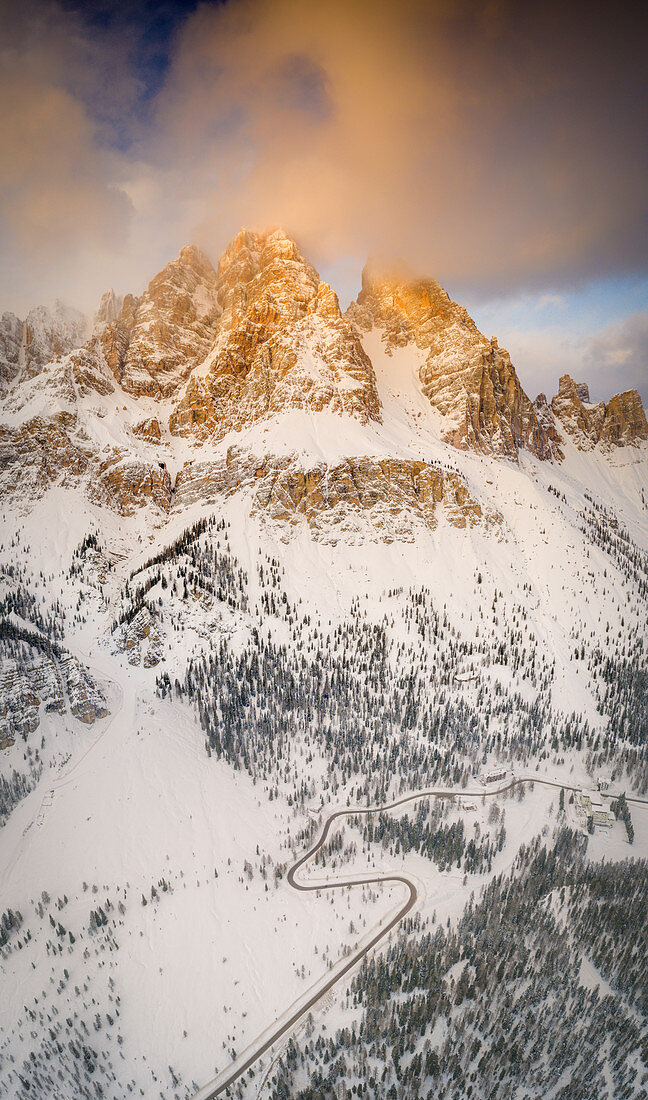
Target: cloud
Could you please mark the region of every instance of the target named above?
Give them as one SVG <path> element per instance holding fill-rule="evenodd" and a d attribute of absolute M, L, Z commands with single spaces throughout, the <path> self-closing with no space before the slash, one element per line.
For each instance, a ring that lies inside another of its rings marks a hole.
<path fill-rule="evenodd" d="M 563 295 L 552 293 L 548 293 L 540 296 L 535 307 L 537 311 L 542 310 L 548 307 L 551 308 L 562 309 L 566 306 L 567 300 L 565 296 Z"/>
<path fill-rule="evenodd" d="M 26 308 L 43 290 L 76 297 L 91 271 L 118 257 L 128 239 L 132 204 L 118 182 L 123 168 L 122 158 L 106 138 L 119 125 L 127 102 L 133 101 L 134 84 L 122 66 L 111 64 L 108 54 L 82 35 L 80 23 L 54 3 L 36 4 L 28 2 L 19 6 L 2 5 L 3 49 L 0 55 L 0 148 L 0 236 L 4 259 L 0 284 L 5 306 Z M 113 90 L 101 89 L 110 72 L 119 77 Z"/>
<path fill-rule="evenodd" d="M 151 156 L 169 169 L 168 151 L 176 158 L 175 193 L 191 189 L 201 211 L 195 230 L 207 245 L 218 247 L 237 224 L 282 224 L 318 255 L 382 253 L 399 256 L 457 286 L 554 286 L 643 265 L 648 257 L 645 239 L 637 230 L 647 206 L 640 103 L 645 99 L 629 15 L 621 4 L 612 22 L 592 7 L 584 24 L 578 5 L 493 3 L 372 0 L 368 3 L 337 0 L 307 6 L 294 0 L 238 0 L 227 5 L 204 5 L 184 25 L 168 81 L 160 94 Z"/>
<path fill-rule="evenodd" d="M 635 388 L 639 391 L 644 405 L 648 407 L 648 310 L 634 314 L 621 323 L 608 326 L 586 341 L 583 363 L 585 371 L 598 391 L 605 390 L 608 394 Z"/>
<path fill-rule="evenodd" d="M 122 235 L 130 204 L 123 193 L 107 182 L 101 156 L 94 147 L 92 128 L 80 104 L 63 90 L 44 82 L 12 74 L 10 79 L 0 77 L 0 98 L 4 106 L 0 116 L 0 146 L 12 152 L 0 162 L 0 217 L 4 225 L 5 237 L 16 251 L 57 260 L 62 249 L 74 252 L 79 248 L 109 246 Z"/>
<path fill-rule="evenodd" d="M 75 291 L 87 302 L 110 280 L 135 289 L 189 239 L 201 244 L 214 259 L 239 226 L 283 225 L 323 269 L 360 268 L 367 254 L 401 257 L 415 268 L 437 276 L 457 298 L 464 294 L 561 293 L 564 287 L 646 268 L 648 248 L 642 229 L 646 216 L 644 45 L 632 5 L 620 1 L 612 19 L 595 5 L 521 4 L 506 0 L 344 0 L 238 0 L 202 4 L 181 19 L 182 4 L 163 5 L 175 32 L 152 52 L 165 58 L 142 65 L 140 44 L 151 36 L 136 14 L 151 7 L 100 0 L 89 5 L 33 0 L 17 5 L 3 1 L 3 33 L 3 151 L 10 150 L 0 177 L 0 234 L 7 262 L 0 295 Z"/>

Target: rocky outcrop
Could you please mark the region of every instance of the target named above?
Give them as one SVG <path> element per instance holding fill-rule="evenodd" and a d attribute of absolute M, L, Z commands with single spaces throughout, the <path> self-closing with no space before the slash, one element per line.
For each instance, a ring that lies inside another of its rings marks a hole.
<path fill-rule="evenodd" d="M 433 530 L 442 518 L 454 527 L 491 526 L 500 522 L 500 516 L 483 508 L 471 495 L 464 481 L 456 473 L 419 461 L 368 456 L 352 457 L 331 466 L 323 463 L 308 467 L 294 456 L 267 456 L 260 460 L 246 451 L 230 447 L 226 459 L 220 462 L 188 464 L 179 474 L 176 485 L 176 500 L 180 506 L 199 500 L 214 501 L 240 491 L 250 492 L 250 512 L 289 531 L 305 522 L 319 541 L 334 542 L 343 535 L 356 534 L 389 542 L 395 540 L 412 541 L 423 526 Z"/>
<path fill-rule="evenodd" d="M 23 322 L 14 314 L 10 312 L 5 312 L 0 319 L 0 392 L 6 390 L 16 377 L 20 366 L 23 337 Z"/>
<path fill-rule="evenodd" d="M 616 395 L 606 404 L 602 401 L 593 405 L 583 399 L 590 396 L 586 384 L 576 382 L 567 374 L 559 379 L 559 390 L 552 400 L 551 408 L 560 426 L 572 439 L 581 450 L 588 450 L 600 444 L 603 449 L 631 444 L 648 439 L 648 425 L 638 392 L 633 390 Z"/>
<path fill-rule="evenodd" d="M 538 422 L 546 435 L 550 439 L 554 446 L 554 454 L 558 456 L 562 455 L 562 448 L 563 439 L 557 427 L 555 417 L 544 393 L 539 393 L 534 402 L 534 409 Z"/>
<path fill-rule="evenodd" d="M 648 424 L 639 393 L 635 390 L 630 390 L 613 396 L 605 407 L 605 416 L 601 429 L 600 441 L 603 446 L 621 446 L 634 443 L 648 439 Z"/>
<path fill-rule="evenodd" d="M 41 707 L 48 712 L 65 713 L 68 708 L 73 716 L 85 724 L 90 724 L 109 713 L 101 690 L 84 667 L 72 656 L 68 655 L 60 658 L 38 656 L 28 660 L 4 660 L 0 666 L 0 747 L 8 748 L 20 737 L 25 739 L 38 728 L 41 718 Z"/>
<path fill-rule="evenodd" d="M 69 394 L 72 399 L 76 393 L 81 396 L 85 396 L 92 392 L 107 395 L 116 391 L 105 360 L 98 345 L 97 339 L 93 337 L 89 345 L 74 352 L 70 358 L 69 371 L 73 385 L 69 390 Z"/>
<path fill-rule="evenodd" d="M 138 612 L 133 619 L 117 628 L 116 635 L 117 650 L 127 655 L 129 664 L 134 665 L 142 664 L 146 668 L 155 667 L 162 658 L 162 638 L 155 618 L 148 607 L 144 606 Z"/>
<path fill-rule="evenodd" d="M 220 259 L 217 276 L 217 297 L 221 312 L 216 340 L 207 371 L 191 381 L 170 420 L 171 433 L 216 439 L 261 417 L 293 408 L 323 409 L 357 417 L 363 421 L 380 417 L 374 372 L 354 327 L 342 317 L 336 295 L 280 230 L 264 235 L 241 231 Z"/>
<path fill-rule="evenodd" d="M 216 298 L 216 274 L 210 262 L 198 248 L 189 245 L 152 280 L 142 298 L 126 295 L 116 320 L 108 320 L 95 338 L 95 347 L 99 347 L 115 379 L 124 390 L 136 396 L 166 397 L 176 392 L 193 368 L 204 360 L 214 341 L 219 308 Z M 99 313 L 109 318 L 116 308 L 116 303 L 105 295 Z"/>
<path fill-rule="evenodd" d="M 535 409 L 521 386 L 507 351 L 499 348 L 496 340 L 488 340 L 479 331 L 465 309 L 454 302 L 435 280 L 405 280 L 400 273 L 374 273 L 364 269 L 362 290 L 347 314 L 361 329 L 380 328 L 387 351 L 413 343 L 426 354 L 420 369 L 420 379 L 423 391 L 433 408 L 443 415 L 442 438 L 456 447 L 482 452 L 516 457 L 521 446 L 542 458 L 561 457 L 558 446 L 538 420 Z"/>
<path fill-rule="evenodd" d="M 63 679 L 71 713 L 77 719 L 87 725 L 109 714 L 103 694 L 92 678 L 88 670 L 83 666 L 72 656 L 68 656 L 60 661 L 60 668 Z"/>
<path fill-rule="evenodd" d="M 30 311 L 25 320 L 21 321 L 12 313 L 4 313 L 0 322 L 0 389 L 6 389 L 17 377 L 20 371 L 27 379 L 35 377 L 45 365 L 82 345 L 87 335 L 88 323 L 84 315 L 56 300 L 51 308 L 40 306 Z"/>
<path fill-rule="evenodd" d="M 88 492 L 90 499 L 96 503 L 106 505 L 123 515 L 131 515 L 140 507 L 152 504 L 165 513 L 169 510 L 172 498 L 172 486 L 171 479 L 164 463 L 148 463 L 139 460 L 112 455 L 106 463 L 99 466 L 90 484 Z"/>
<path fill-rule="evenodd" d="M 116 295 L 112 288 L 103 294 L 96 312 L 93 319 L 93 329 L 101 329 L 104 325 L 116 322 L 120 314 L 124 300 L 123 296 Z"/>
<path fill-rule="evenodd" d="M 15 429 L 0 425 L 0 492 L 9 494 L 16 491 L 33 499 L 38 498 L 54 481 L 59 480 L 63 484 L 72 484 L 86 471 L 92 458 L 92 454 L 87 441 L 78 426 L 76 416 L 65 411 L 49 418 L 34 417 Z"/>
<path fill-rule="evenodd" d="M 560 377 L 558 393 L 552 399 L 551 406 L 553 413 L 560 425 L 581 449 L 588 449 L 596 445 L 600 437 L 601 429 L 605 415 L 605 406 L 604 401 L 595 406 L 586 408 L 579 393 L 579 387 L 569 375 Z"/>
<path fill-rule="evenodd" d="M 159 421 L 154 417 L 150 417 L 136 424 L 132 428 L 133 434 L 139 438 L 143 438 L 153 443 L 159 443 L 161 438 L 161 433 Z"/>
<path fill-rule="evenodd" d="M 105 505 L 123 515 L 133 514 L 138 508 L 151 505 L 165 512 L 169 510 L 172 499 L 172 483 L 164 462 L 152 462 L 130 457 L 123 451 L 113 450 L 106 455 L 93 446 L 79 425 L 77 416 L 65 411 L 47 419 L 36 417 L 14 429 L 0 425 L 0 493 L 20 497 L 33 503 L 55 482 L 66 487 L 79 487 L 83 480 L 89 497 L 93 502 Z M 155 428 L 149 427 L 153 438 Z"/>
<path fill-rule="evenodd" d="M 87 335 L 88 323 L 84 315 L 56 300 L 52 308 L 42 307 L 31 310 L 26 319 L 24 327 L 24 345 L 25 367 L 27 376 L 34 376 L 46 364 L 80 346 Z"/>

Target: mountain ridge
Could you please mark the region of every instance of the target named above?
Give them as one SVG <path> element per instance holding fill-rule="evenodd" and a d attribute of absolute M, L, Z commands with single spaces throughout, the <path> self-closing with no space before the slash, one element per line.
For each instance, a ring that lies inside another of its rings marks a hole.
<path fill-rule="evenodd" d="M 292 488 L 284 499 L 292 518 L 302 514 L 303 487 L 311 484 L 335 437 L 349 437 L 347 453 L 336 453 L 328 483 L 342 488 L 340 460 L 356 471 L 343 494 L 347 514 L 391 504 L 395 513 L 423 516 L 414 490 L 403 493 L 372 458 L 409 464 L 408 485 L 417 486 L 423 466 L 437 479 L 456 451 L 521 462 L 525 454 L 548 463 L 562 462 L 568 444 L 603 454 L 632 445 L 646 445 L 648 424 L 636 390 L 591 407 L 587 388 L 564 376 L 550 404 L 541 394 L 533 404 L 523 390 L 507 351 L 482 335 L 466 311 L 433 279 L 405 279 L 400 272 L 365 268 L 359 298 L 342 314 L 337 296 L 283 230 L 239 231 L 214 266 L 197 246 L 186 246 L 151 281 L 141 296 L 103 294 L 89 334 L 87 324 L 59 304 L 53 312 L 32 311 L 30 324 L 5 313 L 0 330 L 0 372 L 5 384 L 0 432 L 0 479 L 5 493 L 40 494 L 51 484 L 85 484 L 87 497 L 126 516 L 150 505 L 165 515 L 185 501 L 201 496 L 195 470 L 203 469 L 203 496 L 242 491 L 257 503 L 264 499 L 275 519 L 283 513 L 272 501 L 289 468 Z M 486 515 L 490 507 L 465 480 L 459 496 L 472 503 L 464 518 Z M 339 515 L 326 496 L 308 494 L 308 514 Z M 277 419 L 285 418 L 287 435 L 274 454 L 267 453 Z M 408 410 L 394 393 L 403 374 Z"/>

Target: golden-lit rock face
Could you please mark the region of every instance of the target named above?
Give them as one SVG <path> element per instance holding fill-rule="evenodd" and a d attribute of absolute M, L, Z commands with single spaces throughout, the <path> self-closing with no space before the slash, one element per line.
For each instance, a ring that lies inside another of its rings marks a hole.
<path fill-rule="evenodd" d="M 636 390 L 630 390 L 613 396 L 605 406 L 605 416 L 601 430 L 601 443 L 608 445 L 620 445 L 648 439 L 648 424 L 639 394 Z"/>
<path fill-rule="evenodd" d="M 217 299 L 221 311 L 217 336 L 208 369 L 192 379 L 170 420 L 171 433 L 218 439 L 231 430 L 270 414 L 293 408 L 342 412 L 366 420 L 379 418 L 379 404 L 373 369 L 354 327 L 342 317 L 336 295 L 280 230 L 263 236 L 242 230 L 222 256 L 217 271 Z"/>
<path fill-rule="evenodd" d="M 362 291 L 346 314 L 364 330 L 376 326 L 381 329 L 387 350 L 413 343 L 427 354 L 419 371 L 422 387 L 431 404 L 445 419 L 443 439 L 460 448 L 514 457 L 523 446 L 541 458 L 560 457 L 559 447 L 539 422 L 533 405 L 523 390 L 507 351 L 499 348 L 496 340 L 487 340 L 479 331 L 465 309 L 453 301 L 435 280 L 404 280 L 396 274 L 374 274 L 365 268 Z"/>
<path fill-rule="evenodd" d="M 568 374 L 560 377 L 558 394 L 552 399 L 551 406 L 554 415 L 561 426 L 581 450 L 587 450 L 599 444 L 605 449 L 615 446 L 622 446 L 648 439 L 648 425 L 639 395 L 635 389 L 613 396 L 608 403 L 600 402 L 595 405 L 590 404 L 587 387 L 574 381 Z"/>
<path fill-rule="evenodd" d="M 132 428 L 133 434 L 139 438 L 145 439 L 153 443 L 159 443 L 161 438 L 161 433 L 159 421 L 154 417 L 150 417 L 136 424 Z"/>
<path fill-rule="evenodd" d="M 441 519 L 458 528 L 498 525 L 502 520 L 496 513 L 483 509 L 471 495 L 463 479 L 452 472 L 419 461 L 365 456 L 348 458 L 333 465 L 321 464 L 308 467 L 294 457 L 267 456 L 260 461 L 248 452 L 232 447 L 223 461 L 189 464 L 179 473 L 175 489 L 175 499 L 179 507 L 199 499 L 207 501 L 222 499 L 234 493 L 245 491 L 250 493 L 250 512 L 289 531 L 304 522 L 319 541 L 332 542 L 349 535 L 368 534 L 381 541 L 413 541 L 422 526 L 434 530 Z"/>
<path fill-rule="evenodd" d="M 390 425 L 348 446 L 356 455 L 319 462 L 325 452 L 317 417 L 286 418 L 312 427 L 313 456 L 303 456 L 303 440 L 284 439 L 263 459 L 265 432 L 246 433 L 237 449 L 220 442 L 229 433 L 291 409 L 334 412 L 368 425 L 382 420 L 373 366 L 361 343 L 360 331 L 377 328 L 389 355 L 408 345 L 420 349 L 419 378 L 423 392 L 438 415 L 442 439 L 456 447 L 514 459 L 523 447 L 544 459 L 560 459 L 568 435 L 582 448 L 610 448 L 648 439 L 648 424 L 636 390 L 617 395 L 606 404 L 591 405 L 587 388 L 565 375 L 550 406 L 541 394 L 533 405 L 522 389 L 507 352 L 481 334 L 468 314 L 434 281 L 364 271 L 361 295 L 343 317 L 335 294 L 282 231 L 263 234 L 241 231 L 226 249 L 216 268 L 197 248 L 187 247 L 154 278 L 141 298 L 104 294 L 88 340 L 82 317 L 58 304 L 51 310 L 33 310 L 25 323 L 6 313 L 0 321 L 0 383 L 8 423 L 0 428 L 0 492 L 23 498 L 26 508 L 54 483 L 74 489 L 125 517 L 144 507 L 165 515 L 198 501 L 217 502 L 236 492 L 247 493 L 250 511 L 289 532 L 304 523 L 317 538 L 335 542 L 341 536 L 411 541 L 422 528 L 433 529 L 442 521 L 457 527 L 499 525 L 502 518 L 482 508 L 459 475 L 425 462 L 390 456 Z M 203 443 L 206 460 L 186 464 L 173 483 L 165 462 L 175 471 L 188 454 L 200 455 Z M 373 452 L 377 440 L 386 457 L 357 456 L 367 448 Z"/>
<path fill-rule="evenodd" d="M 77 491 L 83 483 L 89 498 L 97 503 L 106 505 L 123 515 L 131 514 L 138 508 L 151 504 L 166 513 L 169 509 L 172 497 L 171 480 L 164 462 L 149 462 L 127 456 L 123 451 L 111 450 L 106 457 L 92 445 L 75 416 L 65 411 L 49 418 L 36 417 L 13 429 L 0 425 L 0 494 L 24 499 L 26 505 L 32 504 L 54 483 Z"/>

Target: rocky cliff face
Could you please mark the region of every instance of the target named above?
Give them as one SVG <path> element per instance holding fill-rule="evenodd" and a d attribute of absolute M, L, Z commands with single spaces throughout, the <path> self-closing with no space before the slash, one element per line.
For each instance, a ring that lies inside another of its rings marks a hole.
<path fill-rule="evenodd" d="M 129 664 L 134 665 L 142 664 L 146 668 L 153 667 L 159 663 L 162 658 L 162 637 L 154 616 L 148 607 L 144 605 L 132 620 L 118 627 L 115 633 L 115 639 L 118 650 L 127 654 Z"/>
<path fill-rule="evenodd" d="M 23 324 L 16 315 L 10 312 L 5 312 L 0 319 L 0 392 L 5 391 L 18 374 L 20 365 L 23 331 Z"/>
<path fill-rule="evenodd" d="M 80 346 L 87 335 L 88 323 L 84 315 L 56 300 L 51 308 L 41 306 L 31 310 L 23 322 L 12 313 L 4 313 L 0 321 L 0 393 L 16 380 L 20 372 L 26 378 L 34 378 L 46 364 Z"/>
<path fill-rule="evenodd" d="M 444 418 L 443 438 L 456 447 L 515 457 L 522 446 L 542 458 L 561 457 L 558 446 L 538 420 L 534 407 L 522 388 L 507 352 L 481 334 L 465 309 L 453 301 L 435 280 L 407 280 L 397 273 L 377 273 L 365 268 L 361 293 L 346 315 L 365 330 L 375 326 L 381 330 L 387 350 L 413 343 L 427 354 L 420 370 L 420 382 L 430 403 Z"/>
<path fill-rule="evenodd" d="M 166 513 L 171 506 L 172 486 L 171 479 L 164 463 L 147 463 L 137 459 L 123 458 L 116 454 L 99 466 L 89 488 L 89 497 L 96 503 L 105 505 L 124 515 L 130 515 L 144 505 L 153 504 Z"/>
<path fill-rule="evenodd" d="M 576 383 L 568 374 L 559 379 L 559 390 L 552 400 L 551 408 L 560 426 L 574 441 L 580 450 L 588 450 L 599 444 L 605 449 L 615 446 L 622 446 L 648 439 L 648 425 L 638 392 L 633 390 L 616 395 L 607 403 L 603 402 L 593 405 L 589 403 L 589 390 L 585 383 Z"/>
<path fill-rule="evenodd" d="M 498 515 L 481 507 L 459 475 L 425 462 L 363 456 L 349 458 L 335 464 L 321 463 L 309 466 L 295 457 L 267 456 L 261 460 L 246 451 L 231 446 L 223 460 L 209 463 L 190 463 L 178 475 L 175 493 L 176 503 L 180 508 L 197 500 L 214 501 L 242 491 L 250 493 L 250 512 L 288 532 L 304 522 L 319 541 L 336 542 L 342 537 L 371 530 L 380 541 L 413 541 L 417 529 L 424 526 L 433 531 L 441 519 L 458 528 L 498 525 L 501 521 Z"/>
<path fill-rule="evenodd" d="M 68 709 L 74 717 L 85 724 L 91 724 L 98 719 L 107 715 L 108 711 L 102 691 L 76 659 L 68 655 L 58 658 L 34 654 L 31 660 L 4 658 L 0 659 L 0 749 L 8 748 L 21 736 L 26 739 L 40 725 L 41 709 L 63 713 Z"/>
<path fill-rule="evenodd" d="M 336 295 L 280 230 L 264 235 L 241 231 L 218 262 L 217 297 L 221 311 L 217 336 L 207 371 L 191 381 L 169 423 L 172 433 L 219 439 L 231 430 L 264 416 L 292 408 L 323 409 L 353 415 L 364 421 L 379 418 L 379 404 L 373 369 L 354 327 L 342 317 Z"/>
<path fill-rule="evenodd" d="M 85 433 L 77 415 L 63 411 L 52 417 L 35 417 L 15 428 L 0 425 L 0 493 L 9 499 L 13 494 L 32 504 L 54 483 L 70 488 L 84 486 L 89 498 L 95 502 L 109 507 L 123 515 L 131 515 L 139 506 L 152 505 L 165 512 L 169 510 L 172 490 L 170 477 L 163 462 L 151 462 L 138 457 L 132 457 L 118 449 L 108 450 L 107 456 L 99 451 Z"/>
<path fill-rule="evenodd" d="M 613 396 L 605 407 L 605 415 L 601 430 L 601 443 L 607 446 L 632 444 L 638 441 L 648 439 L 648 424 L 639 394 L 636 390 L 630 390 Z"/>
<path fill-rule="evenodd" d="M 50 418 L 35 417 L 15 428 L 0 425 L 0 491 L 8 496 L 17 491 L 36 500 L 55 480 L 72 486 L 87 469 L 92 458 L 92 451 L 78 430 L 77 418 L 72 413 L 62 412 Z"/>
<path fill-rule="evenodd" d="M 216 297 L 216 274 L 210 262 L 198 248 L 191 246 L 182 249 L 177 259 L 168 264 L 151 282 L 140 299 L 127 294 L 117 314 L 117 299 L 110 293 L 102 299 L 97 320 L 106 320 L 93 339 L 94 352 L 102 354 L 115 379 L 126 392 L 139 396 L 167 397 L 177 391 L 194 366 L 203 361 L 213 343 L 219 309 Z"/>

